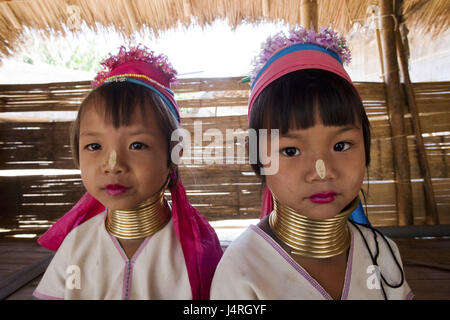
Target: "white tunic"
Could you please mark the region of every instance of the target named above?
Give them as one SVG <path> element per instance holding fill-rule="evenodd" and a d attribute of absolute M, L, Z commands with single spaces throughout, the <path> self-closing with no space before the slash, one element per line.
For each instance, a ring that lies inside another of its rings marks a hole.
<path fill-rule="evenodd" d="M 172 220 L 162 229 L 152 236 L 146 238 L 131 259 L 127 257 L 118 240 L 107 232 L 105 227 L 106 209 L 105 211 L 73 229 L 66 237 L 58 250 L 33 294 L 37 297 L 43 299 L 193 299 L 182 249 L 174 230 Z"/>
<path fill-rule="evenodd" d="M 332 299 L 319 283 L 286 252 L 282 247 L 256 225 L 252 225 L 230 244 L 218 265 L 212 282 L 211 293 L 211 299 L 248 299 L 277 300 Z M 352 224 L 348 223 L 351 235 L 351 241 L 348 258 L 345 279 L 341 299 L 384 299 L 378 280 L 377 274 L 367 249 L 359 232 Z M 378 241 L 380 253 L 377 260 L 381 273 L 390 284 L 395 285 L 400 282 L 401 274 L 384 240 L 378 235 Z M 402 286 L 396 289 L 392 289 L 382 282 L 388 299 L 412 299 L 413 295 L 405 279 Z M 363 233 L 372 251 L 375 252 L 375 244 L 371 230 L 362 226 L 358 226 Z M 397 246 L 392 240 L 388 240 L 401 267 L 402 265 Z"/>

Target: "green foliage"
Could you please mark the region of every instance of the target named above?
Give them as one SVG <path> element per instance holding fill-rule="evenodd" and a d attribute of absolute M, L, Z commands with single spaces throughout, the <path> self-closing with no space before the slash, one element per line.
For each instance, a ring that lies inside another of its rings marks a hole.
<path fill-rule="evenodd" d="M 98 44 L 98 39 L 93 38 L 87 39 L 81 39 L 74 37 L 41 37 L 31 33 L 27 38 L 22 47 L 22 52 L 18 56 L 19 60 L 29 64 L 39 64 L 43 63 L 48 65 L 64 67 L 69 69 L 82 71 L 95 72 L 99 71 L 101 67 L 99 63 L 105 55 L 101 50 L 105 50 L 102 46 Z"/>

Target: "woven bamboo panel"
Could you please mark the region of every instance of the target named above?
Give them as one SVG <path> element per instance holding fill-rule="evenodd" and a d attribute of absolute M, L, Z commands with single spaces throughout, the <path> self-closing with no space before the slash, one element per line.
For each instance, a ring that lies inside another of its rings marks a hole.
<path fill-rule="evenodd" d="M 247 116 L 204 116 L 196 113 L 206 108 L 225 109 L 230 106 L 245 108 L 248 100 L 248 84 L 242 83 L 239 78 L 218 79 L 182 79 L 175 92 L 185 115 L 181 124 L 191 135 L 191 157 L 183 157 L 184 163 L 180 167 L 180 173 L 190 201 L 210 220 L 259 217 L 261 193 L 261 183 L 249 167 L 247 154 L 236 156 L 237 150 L 245 150 L 243 143 L 247 128 Z M 385 98 L 385 85 L 380 83 L 356 83 L 372 127 L 371 163 L 364 186 L 368 196 L 367 211 L 373 224 L 380 226 L 397 225 L 397 217 L 395 191 L 395 169 L 393 165 L 391 131 Z M 24 176 L 0 178 L 1 199 L 4 209 L 1 217 L 0 226 L 10 228 L 24 228 L 24 221 L 40 220 L 53 222 L 69 209 L 84 192 L 79 175 L 62 176 Z M 69 144 L 69 122 L 0 122 L 0 170 L 11 169 L 74 169 Z M 417 100 L 427 156 L 431 172 L 436 200 L 441 223 L 450 223 L 450 174 L 448 169 L 450 158 L 450 114 L 448 110 L 450 103 L 450 82 L 415 84 Z M 91 90 L 88 82 L 39 85 L 0 85 L 0 111 L 24 111 L 75 110 L 82 99 Z M 408 112 L 404 120 L 411 170 L 414 218 L 415 224 L 424 224 L 425 212 L 422 175 L 418 164 L 414 135 Z M 218 132 L 223 139 L 221 148 L 211 148 L 210 144 Z M 204 138 L 201 144 L 196 144 L 195 136 Z M 229 150 L 235 151 L 231 157 L 226 154 Z M 211 139 L 206 141 L 208 135 Z"/>
<path fill-rule="evenodd" d="M 37 111 L 72 111 L 77 109 L 79 104 L 91 89 L 90 82 L 85 82 L 64 83 L 15 85 L 0 85 L 0 112 L 14 112 Z"/>
<path fill-rule="evenodd" d="M 0 124 L 0 135 L 1 139 L 0 152 L 0 169 L 45 169 L 49 168 L 66 169 L 72 169 L 74 166 L 70 149 L 69 134 L 70 123 L 66 122 L 48 122 L 40 123 L 6 122 Z"/>
<path fill-rule="evenodd" d="M 0 223 L 1 227 L 15 232 L 19 231 L 28 233 L 41 232 L 46 229 L 57 219 L 70 209 L 73 205 L 82 195 L 84 191 L 79 175 L 57 176 L 29 176 L 1 177 L 0 182 L 0 187 L 2 191 L 0 194 L 0 200 L 2 204 L 2 212 L 0 216 Z"/>

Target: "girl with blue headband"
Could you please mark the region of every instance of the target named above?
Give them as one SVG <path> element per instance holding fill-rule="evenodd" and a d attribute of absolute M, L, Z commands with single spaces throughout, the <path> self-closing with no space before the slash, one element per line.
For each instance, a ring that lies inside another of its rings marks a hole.
<path fill-rule="evenodd" d="M 258 141 L 256 148 L 258 161 L 252 167 L 265 186 L 260 223 L 252 225 L 227 248 L 214 276 L 211 291 L 211 299 L 411 299 L 413 295 L 404 277 L 400 255 L 395 243 L 367 224 L 361 225 L 348 218 L 359 206 L 365 171 L 370 163 L 370 125 L 360 97 L 342 64 L 350 61 L 350 54 L 344 39 L 329 29 L 322 29 L 320 33 L 298 27 L 287 35 L 280 33 L 268 39 L 255 63 L 249 102 L 249 128 L 258 131 L 264 129 L 269 131 L 267 142 Z M 260 149 L 261 143 L 267 143 L 268 156 L 278 162 L 276 172 L 268 174 L 266 169 L 269 165 Z M 279 148 L 271 149 L 275 137 Z"/>

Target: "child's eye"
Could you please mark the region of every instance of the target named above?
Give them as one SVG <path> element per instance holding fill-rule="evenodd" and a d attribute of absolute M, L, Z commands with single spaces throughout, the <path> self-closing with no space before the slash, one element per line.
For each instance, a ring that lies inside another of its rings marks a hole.
<path fill-rule="evenodd" d="M 139 142 L 134 142 L 130 144 L 130 149 L 135 150 L 139 150 L 144 149 L 148 146 L 143 143 Z"/>
<path fill-rule="evenodd" d="M 96 143 L 93 143 L 86 145 L 85 148 L 86 149 L 90 151 L 94 151 L 99 150 L 101 149 L 101 145 Z"/>
<path fill-rule="evenodd" d="M 292 157 L 297 156 L 301 153 L 300 152 L 297 148 L 293 147 L 288 147 L 283 149 L 282 148 L 281 153 L 284 155 L 288 157 Z"/>
<path fill-rule="evenodd" d="M 345 151 L 349 149 L 351 147 L 352 143 L 348 142 L 337 142 L 339 143 L 335 144 L 334 149 L 335 151 L 339 151 L 340 152 Z"/>

